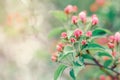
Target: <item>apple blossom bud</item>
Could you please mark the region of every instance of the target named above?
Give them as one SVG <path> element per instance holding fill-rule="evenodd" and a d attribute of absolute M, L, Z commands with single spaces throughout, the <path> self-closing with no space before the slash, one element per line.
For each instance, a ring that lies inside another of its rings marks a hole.
<path fill-rule="evenodd" d="M 91 37 L 92 35 L 92 31 L 88 31 L 86 34 L 87 37 Z"/>
<path fill-rule="evenodd" d="M 66 14 L 70 14 L 73 10 L 73 6 L 72 5 L 68 5 L 64 10 L 64 11 Z"/>
<path fill-rule="evenodd" d="M 59 52 L 63 51 L 63 49 L 64 45 L 61 43 L 59 43 L 56 47 L 57 51 Z"/>
<path fill-rule="evenodd" d="M 99 21 L 97 16 L 95 14 L 93 15 L 92 16 L 92 25 L 94 25 L 98 24 Z"/>
<path fill-rule="evenodd" d="M 82 45 L 86 45 L 87 43 L 87 41 L 86 40 L 82 40 L 81 43 Z"/>
<path fill-rule="evenodd" d="M 76 16 L 72 16 L 72 20 L 70 21 L 74 24 L 77 24 L 78 20 L 78 17 Z"/>
<path fill-rule="evenodd" d="M 61 34 L 61 38 L 67 38 L 67 33 L 66 32 L 62 32 Z"/>
<path fill-rule="evenodd" d="M 78 29 L 77 28 L 74 32 L 74 36 L 77 38 L 79 38 L 82 34 L 82 30 Z"/>
<path fill-rule="evenodd" d="M 116 56 L 116 51 L 112 51 L 112 56 L 116 57 L 114 56 Z"/>
<path fill-rule="evenodd" d="M 53 53 L 51 58 L 53 62 L 56 62 L 57 61 L 58 53 L 59 52 L 54 52 L 56 53 Z"/>
<path fill-rule="evenodd" d="M 113 36 L 109 36 L 108 40 L 110 40 L 108 41 L 113 43 L 115 41 L 115 37 Z"/>
<path fill-rule="evenodd" d="M 79 17 L 82 22 L 85 23 L 87 19 L 86 17 L 86 13 L 87 12 L 83 11 L 79 13 Z"/>
<path fill-rule="evenodd" d="M 109 48 L 112 49 L 116 46 L 114 44 L 109 42 L 108 45 Z"/>
<path fill-rule="evenodd" d="M 73 6 L 73 12 L 77 12 L 78 8 L 77 6 Z"/>
<path fill-rule="evenodd" d="M 76 39 L 74 38 L 70 38 L 70 40 L 72 43 L 76 42 Z"/>
<path fill-rule="evenodd" d="M 101 75 L 99 79 L 102 80 L 106 80 L 105 76 L 103 75 Z"/>
<path fill-rule="evenodd" d="M 120 32 L 116 32 L 115 35 L 115 40 L 118 44 L 120 41 Z"/>
<path fill-rule="evenodd" d="M 56 56 L 52 56 L 51 59 L 54 63 L 55 62 L 57 61 L 57 57 Z"/>

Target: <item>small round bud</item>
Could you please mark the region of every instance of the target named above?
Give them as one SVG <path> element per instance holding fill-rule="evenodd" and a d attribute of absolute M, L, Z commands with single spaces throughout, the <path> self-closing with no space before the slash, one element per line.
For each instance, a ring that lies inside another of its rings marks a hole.
<path fill-rule="evenodd" d="M 71 43 L 75 43 L 76 41 L 76 39 L 74 38 L 70 38 Z"/>
<path fill-rule="evenodd" d="M 87 41 L 86 40 L 82 40 L 81 43 L 82 45 L 86 45 L 87 43 Z"/>
<path fill-rule="evenodd" d="M 97 25 L 99 21 L 97 16 L 95 15 L 96 14 L 92 15 L 92 25 Z"/>
<path fill-rule="evenodd" d="M 114 44 L 109 42 L 108 45 L 109 48 L 112 49 L 116 46 Z"/>
<path fill-rule="evenodd" d="M 92 35 L 92 31 L 88 31 L 86 34 L 87 37 L 91 37 Z"/>
<path fill-rule="evenodd" d="M 87 19 L 86 17 L 86 13 L 87 12 L 83 11 L 79 13 L 79 17 L 83 24 L 84 23 L 85 23 Z"/>
<path fill-rule="evenodd" d="M 78 20 L 78 17 L 76 16 L 72 16 L 72 20 L 70 21 L 74 24 L 77 24 Z"/>
<path fill-rule="evenodd" d="M 77 38 L 79 38 L 82 34 L 82 30 L 78 29 L 77 28 L 74 32 L 74 36 Z"/>
<path fill-rule="evenodd" d="M 66 32 L 62 32 L 61 34 L 61 38 L 67 38 L 67 33 Z"/>

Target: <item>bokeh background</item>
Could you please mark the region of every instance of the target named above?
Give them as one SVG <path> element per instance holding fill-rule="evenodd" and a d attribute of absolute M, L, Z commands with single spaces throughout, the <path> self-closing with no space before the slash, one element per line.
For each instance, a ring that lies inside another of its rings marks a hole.
<path fill-rule="evenodd" d="M 55 49 L 55 44 L 58 42 L 60 34 L 59 33 L 55 35 L 49 35 L 52 29 L 57 28 L 62 26 L 61 22 L 55 18 L 51 12 L 57 10 L 64 10 L 65 7 L 70 4 L 78 6 L 79 10 L 78 12 L 85 10 L 87 11 L 88 16 L 90 16 L 93 14 L 97 14 L 100 20 L 100 24 L 102 28 L 103 27 L 107 28 L 113 32 L 118 31 L 120 30 L 120 0 L 0 0 L 0 80 L 53 80 L 53 76 L 54 72 L 57 67 L 57 64 L 52 62 L 51 59 L 51 53 L 53 53 Z M 89 67 L 87 69 L 82 71 L 78 77 L 82 80 L 97 80 L 99 73 L 94 75 L 90 73 L 97 73 L 98 71 L 96 72 L 97 67 L 93 68 Z M 62 76 L 60 80 L 70 80 L 67 70 L 66 70 L 63 76 Z"/>

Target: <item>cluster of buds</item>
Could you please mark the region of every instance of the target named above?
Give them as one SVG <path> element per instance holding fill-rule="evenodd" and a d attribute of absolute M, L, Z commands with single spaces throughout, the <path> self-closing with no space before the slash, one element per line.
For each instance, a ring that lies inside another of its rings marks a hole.
<path fill-rule="evenodd" d="M 79 20 L 84 24 L 88 21 L 87 20 L 86 14 L 87 16 L 86 11 L 81 11 L 83 12 L 80 12 L 78 16 L 72 16 L 72 20 L 70 21 L 74 24 L 77 24 Z M 95 14 L 93 15 L 92 15 L 91 19 L 91 23 L 93 26 L 98 24 L 99 22 L 98 18 Z"/>
<path fill-rule="evenodd" d="M 110 36 L 109 39 L 108 46 L 112 51 L 112 55 L 115 56 L 116 56 L 116 51 L 115 47 L 117 47 L 120 42 L 120 33 L 118 32 L 116 32 L 114 36 Z"/>
<path fill-rule="evenodd" d="M 64 12 L 68 15 L 72 13 L 78 12 L 76 11 L 78 10 L 77 6 L 68 5 L 64 10 Z"/>

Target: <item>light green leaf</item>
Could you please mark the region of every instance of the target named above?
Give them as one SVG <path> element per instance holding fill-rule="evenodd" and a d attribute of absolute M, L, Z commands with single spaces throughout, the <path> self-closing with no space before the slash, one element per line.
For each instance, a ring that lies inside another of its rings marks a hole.
<path fill-rule="evenodd" d="M 70 52 L 64 53 L 58 58 L 58 61 L 60 61 L 64 59 L 68 56 L 73 54 L 73 52 L 71 50 Z"/>
<path fill-rule="evenodd" d="M 65 28 L 61 27 L 57 27 L 57 28 L 52 29 L 49 34 L 48 37 L 50 38 L 54 37 L 58 37 L 62 34 L 61 33 L 66 31 Z"/>
<path fill-rule="evenodd" d="M 67 21 L 67 17 L 65 13 L 62 11 L 53 11 L 52 14 L 54 17 L 60 21 L 64 21 L 62 22 Z"/>
<path fill-rule="evenodd" d="M 73 51 L 73 50 L 72 46 L 65 46 L 63 52 L 64 50 L 64 54 L 65 53 L 72 51 Z"/>
<path fill-rule="evenodd" d="M 58 80 L 58 79 L 66 68 L 68 67 L 66 66 L 62 64 L 61 64 L 55 72 L 54 75 L 54 80 Z"/>

